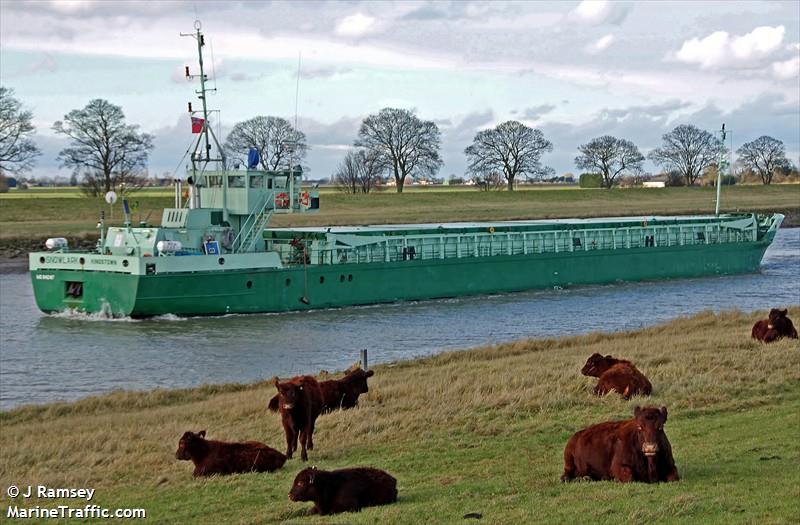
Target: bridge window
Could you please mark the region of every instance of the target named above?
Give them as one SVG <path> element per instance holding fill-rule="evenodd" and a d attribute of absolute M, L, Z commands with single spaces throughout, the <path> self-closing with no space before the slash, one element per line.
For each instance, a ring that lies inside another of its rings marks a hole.
<path fill-rule="evenodd" d="M 240 175 L 233 176 L 228 176 L 228 186 L 231 188 L 245 188 L 245 177 Z"/>
<path fill-rule="evenodd" d="M 249 177 L 250 181 L 250 188 L 263 188 L 264 186 L 264 176 L 262 175 L 253 175 Z"/>

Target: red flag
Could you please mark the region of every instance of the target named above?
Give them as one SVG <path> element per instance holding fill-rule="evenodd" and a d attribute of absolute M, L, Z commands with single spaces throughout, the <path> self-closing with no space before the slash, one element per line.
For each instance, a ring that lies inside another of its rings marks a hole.
<path fill-rule="evenodd" d="M 202 132 L 204 126 L 205 120 L 201 118 L 195 117 L 191 117 L 192 131 L 193 134 L 197 134 Z"/>

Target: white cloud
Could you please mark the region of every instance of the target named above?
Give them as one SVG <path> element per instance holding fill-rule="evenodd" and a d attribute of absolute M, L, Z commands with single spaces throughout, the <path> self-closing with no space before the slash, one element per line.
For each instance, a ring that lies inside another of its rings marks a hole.
<path fill-rule="evenodd" d="M 632 4 L 617 2 L 611 2 L 607 0 L 584 0 L 574 9 L 569 14 L 569 18 L 576 22 L 591 25 L 598 25 L 607 23 L 618 25 L 625 19 L 631 8 Z"/>
<path fill-rule="evenodd" d="M 749 33 L 739 36 L 733 36 L 723 30 L 712 33 L 704 38 L 694 38 L 684 41 L 679 51 L 674 55 L 679 62 L 698 64 L 703 68 L 714 68 L 730 66 L 745 66 L 753 65 L 757 60 L 765 58 L 780 48 L 785 32 L 785 27 L 781 25 L 776 27 L 766 26 L 757 27 Z"/>
<path fill-rule="evenodd" d="M 593 54 L 599 53 L 608 48 L 613 42 L 615 38 L 613 34 L 609 34 L 602 37 L 596 41 L 587 46 L 586 51 Z"/>
<path fill-rule="evenodd" d="M 355 13 L 340 20 L 335 29 L 336 33 L 342 36 L 355 37 L 361 36 L 375 30 L 376 18 L 359 13 Z"/>
<path fill-rule="evenodd" d="M 800 57 L 795 57 L 785 61 L 774 62 L 772 65 L 773 74 L 780 79 L 796 79 L 800 78 Z"/>

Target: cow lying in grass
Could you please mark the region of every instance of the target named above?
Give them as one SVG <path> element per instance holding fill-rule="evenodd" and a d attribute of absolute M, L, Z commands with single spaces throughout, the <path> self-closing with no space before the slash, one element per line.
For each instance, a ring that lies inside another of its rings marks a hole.
<path fill-rule="evenodd" d="M 179 441 L 176 458 L 180 460 L 191 460 L 195 466 L 193 476 L 209 476 L 217 474 L 221 475 L 238 473 L 274 471 L 282 467 L 287 459 L 282 453 L 262 443 L 254 441 L 238 442 L 225 442 L 204 439 L 207 431 L 203 430 L 197 433 L 189 431 L 185 432 Z"/>
<path fill-rule="evenodd" d="M 581 371 L 582 375 L 597 377 L 598 382 L 594 389 L 595 395 L 603 395 L 614 390 L 627 399 L 634 395 L 650 395 L 652 391 L 652 386 L 650 382 L 630 361 L 613 358 L 611 355 L 603 356 L 598 352 L 589 357 Z"/>
<path fill-rule="evenodd" d="M 384 471 L 372 468 L 349 468 L 331 471 L 318 470 L 315 466 L 303 470 L 297 474 L 289 494 L 290 501 L 313 501 L 315 505 L 310 513 L 324 515 L 352 511 L 359 511 L 362 507 L 390 504 L 397 500 L 396 479 Z"/>
<path fill-rule="evenodd" d="M 771 309 L 768 318 L 769 319 L 757 321 L 754 325 L 751 332 L 751 338 L 767 343 L 772 342 L 784 337 L 798 339 L 798 333 L 792 322 L 787 316 L 788 310 Z"/>
<path fill-rule="evenodd" d="M 350 371 L 341 379 L 328 380 L 319 382 L 323 402 L 322 413 L 327 413 L 339 409 L 348 409 L 357 406 L 360 394 L 369 392 L 367 381 L 368 378 L 375 374 L 372 370 L 365 371 L 359 367 Z M 269 400 L 268 408 L 273 411 L 278 411 L 278 394 Z"/>
<path fill-rule="evenodd" d="M 593 480 L 615 480 L 623 482 L 646 482 L 675 481 L 680 478 L 674 463 L 671 447 L 663 428 L 667 418 L 667 408 L 636 407 L 634 411 L 634 419 L 601 423 L 586 428 L 576 433 L 569 439 L 564 452 L 564 472 L 560 480 L 567 481 L 577 478 L 587 477 Z"/>
<path fill-rule="evenodd" d="M 301 445 L 301 460 L 308 461 L 307 450 L 313 450 L 313 433 L 316 420 L 322 409 L 322 396 L 318 382 L 311 376 L 297 376 L 286 382 L 281 383 L 276 377 L 274 383 L 278 391 L 278 409 L 280 413 L 285 434 L 287 447 L 286 457 L 292 458 L 293 452 L 297 449 L 298 437 Z"/>

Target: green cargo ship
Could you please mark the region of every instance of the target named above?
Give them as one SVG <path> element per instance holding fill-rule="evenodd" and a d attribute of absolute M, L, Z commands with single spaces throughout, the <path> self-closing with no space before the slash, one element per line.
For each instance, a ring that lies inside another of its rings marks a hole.
<path fill-rule="evenodd" d="M 89 313 L 102 312 L 112 316 L 201 315 L 290 311 L 594 284 L 755 272 L 783 219 L 782 215 L 739 214 L 675 217 L 641 217 L 318 228 L 265 228 L 273 214 L 317 212 L 320 204 L 318 189 L 302 187 L 302 169 L 290 166 L 284 171 L 263 171 L 255 169 L 208 169 L 212 164 L 227 166 L 225 155 L 209 125 L 202 57 L 204 41 L 198 24 L 195 32 L 201 67 L 199 77 L 203 119 L 192 157 L 187 197 L 176 183 L 174 208 L 164 209 L 160 226 L 131 225 L 127 201 L 123 200 L 125 226 L 105 228 L 101 218 L 101 236 L 95 251 L 70 251 L 65 239 L 48 239 L 48 251 L 28 255 L 36 303 L 44 313 L 72 309 Z"/>

